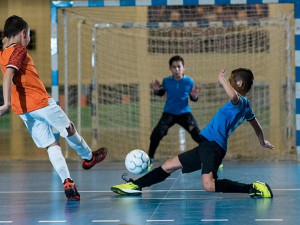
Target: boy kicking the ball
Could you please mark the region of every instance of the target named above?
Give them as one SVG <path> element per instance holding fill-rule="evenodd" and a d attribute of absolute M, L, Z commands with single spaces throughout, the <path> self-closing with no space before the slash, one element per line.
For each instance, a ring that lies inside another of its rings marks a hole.
<path fill-rule="evenodd" d="M 48 94 L 38 75 L 32 59 L 28 53 L 26 48 L 30 41 L 30 29 L 26 21 L 17 16 L 11 16 L 6 20 L 4 28 L 3 50 L 0 51 L 0 64 L 3 75 L 3 91 L 4 105 L 0 106 L 0 116 L 7 112 L 11 106 L 13 111 L 22 118 L 36 145 L 40 148 L 47 148 L 50 161 L 60 177 L 62 181 L 67 199 L 80 200 L 80 195 L 78 192 L 75 184 L 71 178 L 70 173 L 58 141 L 55 138 L 51 128 L 58 130 L 60 134 L 77 153 L 83 160 L 82 165 L 83 169 L 89 169 L 106 158 L 107 152 L 106 148 L 101 148 L 93 152 L 91 150 L 83 138 L 77 132 L 73 124 L 62 110 Z"/>
<path fill-rule="evenodd" d="M 218 180 L 217 171 L 227 151 L 227 141 L 229 137 L 242 122 L 246 119 L 252 126 L 262 147 L 269 149 L 274 149 L 274 147 L 269 141 L 265 140 L 261 126 L 254 114 L 247 98 L 245 98 L 246 94 L 251 88 L 254 78 L 252 72 L 248 69 L 241 68 L 232 71 L 229 82 L 225 79 L 225 68 L 218 73 L 218 81 L 223 87 L 230 100 L 222 107 L 218 111 L 207 126 L 199 133 L 200 138 L 199 145 L 195 148 L 168 160 L 161 166 L 136 180 L 129 179 L 125 184 L 116 185 L 110 188 L 114 192 L 123 195 L 142 195 L 142 188 L 164 181 L 170 174 L 179 169 L 184 173 L 190 173 L 202 169 L 202 184 L 204 189 L 209 192 L 240 193 L 248 193 L 253 198 L 273 198 L 271 188 L 265 183 L 257 181 L 250 184 L 241 183 L 226 179 L 222 179 Z"/>

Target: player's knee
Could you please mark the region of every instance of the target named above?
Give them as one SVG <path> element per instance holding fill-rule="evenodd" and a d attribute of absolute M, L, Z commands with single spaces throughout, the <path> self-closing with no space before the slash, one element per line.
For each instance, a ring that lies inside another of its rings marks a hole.
<path fill-rule="evenodd" d="M 52 145 L 47 146 L 47 149 L 54 146 L 60 146 L 59 142 L 56 140 L 51 144 Z"/>
<path fill-rule="evenodd" d="M 205 191 L 211 192 L 215 192 L 215 182 L 213 178 L 212 179 L 212 174 L 203 174 L 202 177 L 202 185 Z"/>
<path fill-rule="evenodd" d="M 182 168 L 182 166 L 178 158 L 179 157 L 174 157 L 174 158 L 166 160 L 162 166 L 163 170 L 168 173 L 171 173 L 177 170 Z"/>
<path fill-rule="evenodd" d="M 215 188 L 213 183 L 213 185 L 210 183 L 204 183 L 202 184 L 205 191 L 210 192 L 215 192 Z"/>
<path fill-rule="evenodd" d="M 190 125 L 189 128 L 190 133 L 195 127 L 196 126 Z"/>
<path fill-rule="evenodd" d="M 69 127 L 66 128 L 66 129 L 68 133 L 68 137 L 72 136 L 76 131 L 76 130 L 74 125 L 71 121 Z"/>

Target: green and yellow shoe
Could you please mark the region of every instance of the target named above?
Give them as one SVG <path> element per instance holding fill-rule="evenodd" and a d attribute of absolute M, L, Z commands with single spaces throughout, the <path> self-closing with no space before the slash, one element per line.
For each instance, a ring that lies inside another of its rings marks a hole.
<path fill-rule="evenodd" d="M 268 184 L 257 181 L 252 183 L 252 188 L 250 190 L 250 197 L 253 198 L 273 198 L 273 194 L 271 190 L 271 189 Z"/>
<path fill-rule="evenodd" d="M 224 166 L 222 162 L 219 167 L 219 170 L 222 170 Z"/>
<path fill-rule="evenodd" d="M 112 186 L 111 189 L 114 192 L 120 195 L 126 195 L 137 196 L 142 194 L 142 189 L 137 185 L 132 182 L 125 182 L 127 183 Z"/>
<path fill-rule="evenodd" d="M 150 172 L 152 170 L 153 164 L 154 159 L 152 158 L 150 158 L 150 163 L 147 169 L 147 172 Z"/>

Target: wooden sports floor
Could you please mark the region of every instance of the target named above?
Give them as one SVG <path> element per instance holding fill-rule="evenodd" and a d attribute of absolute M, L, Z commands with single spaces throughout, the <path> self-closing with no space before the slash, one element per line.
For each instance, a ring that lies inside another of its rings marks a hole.
<path fill-rule="evenodd" d="M 294 162 L 225 162 L 223 169 L 219 171 L 219 177 L 250 183 L 257 180 L 267 182 L 273 189 L 274 199 L 252 199 L 246 194 L 206 193 L 201 187 L 201 171 L 190 174 L 181 174 L 180 170 L 173 174 L 164 182 L 145 189 L 142 196 L 136 197 L 119 196 L 109 190 L 111 186 L 123 182 L 121 175 L 125 170 L 123 162 L 103 162 L 97 165 L 89 171 L 83 170 L 79 161 L 72 161 L 68 162 L 72 177 L 76 181 L 81 197 L 81 202 L 66 201 L 60 179 L 48 161 L 1 161 L 0 166 L 0 224 L 27 225 L 43 224 L 60 225 L 116 224 L 123 225 L 196 225 L 200 224 L 207 225 L 300 225 L 300 163 Z M 162 164 L 156 161 L 155 166 Z"/>

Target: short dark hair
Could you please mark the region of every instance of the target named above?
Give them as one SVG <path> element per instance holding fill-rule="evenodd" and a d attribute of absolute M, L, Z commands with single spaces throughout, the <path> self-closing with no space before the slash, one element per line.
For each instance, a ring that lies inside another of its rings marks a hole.
<path fill-rule="evenodd" d="M 26 21 L 22 18 L 18 16 L 14 15 L 6 19 L 4 27 L 4 33 L 5 37 L 10 38 L 15 36 L 20 32 L 25 29 L 26 31 L 30 28 L 29 27 Z"/>
<path fill-rule="evenodd" d="M 172 63 L 175 61 L 181 61 L 183 66 L 184 66 L 184 60 L 181 56 L 177 55 L 172 57 L 171 57 L 169 61 L 169 65 L 171 68 Z"/>
<path fill-rule="evenodd" d="M 242 80 L 244 84 L 244 89 L 247 93 L 250 90 L 253 84 L 254 78 L 254 76 L 251 70 L 249 69 L 244 68 L 240 68 L 232 71 L 232 74 L 236 81 L 238 81 Z"/>

